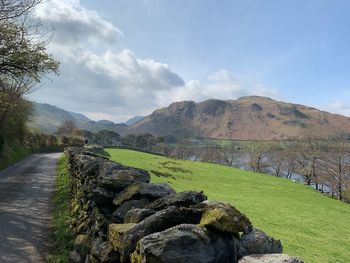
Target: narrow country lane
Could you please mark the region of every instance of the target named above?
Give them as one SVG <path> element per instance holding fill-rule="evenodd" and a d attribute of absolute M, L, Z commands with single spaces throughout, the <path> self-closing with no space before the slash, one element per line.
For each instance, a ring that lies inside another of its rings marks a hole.
<path fill-rule="evenodd" d="M 28 157 L 16 164 L 0 172 L 0 263 L 24 262 L 47 262 L 48 243 L 53 193 L 54 189 L 54 180 L 56 165 L 60 153 L 52 153 L 48 154 L 36 154 Z"/>

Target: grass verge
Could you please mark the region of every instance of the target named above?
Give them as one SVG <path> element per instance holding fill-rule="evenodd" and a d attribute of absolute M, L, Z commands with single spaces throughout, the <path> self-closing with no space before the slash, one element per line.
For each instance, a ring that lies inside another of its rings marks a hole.
<path fill-rule="evenodd" d="M 73 236 L 69 227 L 71 219 L 69 211 L 71 198 L 70 190 L 70 186 L 71 182 L 68 174 L 67 167 L 67 163 L 65 155 L 62 155 L 59 160 L 56 170 L 56 188 L 54 200 L 54 210 L 52 224 L 53 230 L 52 230 L 50 251 L 49 260 L 50 263 L 64 263 L 68 262 L 68 257 L 73 248 Z"/>
<path fill-rule="evenodd" d="M 153 182 L 168 182 L 178 191 L 190 190 L 203 190 L 209 199 L 229 202 L 246 214 L 255 226 L 265 231 L 273 237 L 281 239 L 285 253 L 300 257 L 308 263 L 350 262 L 350 230 L 349 226 L 350 218 L 350 205 L 335 200 L 322 195 L 307 186 L 284 179 L 229 167 L 206 163 L 176 160 L 154 155 L 122 149 L 106 149 L 113 160 L 128 166 L 137 167 L 151 172 Z"/>
<path fill-rule="evenodd" d="M 11 144 L 11 146 L 7 145 L 4 146 L 4 148 L 0 154 L 0 170 L 4 169 L 16 163 L 31 154 L 32 154 L 32 150 L 26 147 L 19 143 L 16 142 Z"/>

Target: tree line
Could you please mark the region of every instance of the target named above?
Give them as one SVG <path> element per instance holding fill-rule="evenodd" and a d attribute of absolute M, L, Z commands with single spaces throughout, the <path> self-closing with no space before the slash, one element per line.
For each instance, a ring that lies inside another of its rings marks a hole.
<path fill-rule="evenodd" d="M 49 74 L 58 74 L 59 63 L 47 52 L 47 45 L 50 38 L 50 30 L 43 24 L 32 16 L 33 11 L 36 6 L 41 3 L 41 0 L 5 0 L 0 2 L 0 161 L 16 145 L 23 145 L 32 138 L 37 138 L 37 135 L 29 136 L 26 127 L 26 123 L 31 114 L 32 108 L 31 102 L 26 99 L 26 96 L 35 86 L 36 88 L 43 78 Z M 36 141 L 30 141 L 30 145 L 34 145 Z M 47 139 L 44 135 L 41 139 L 45 140 Z"/>
<path fill-rule="evenodd" d="M 188 139 L 183 140 L 170 150 L 168 155 L 176 158 L 214 163 L 246 169 L 256 172 L 264 173 L 279 177 L 283 177 L 291 179 L 296 175 L 302 178 L 304 183 L 308 185 L 313 185 L 315 189 L 321 192 L 325 192 L 325 189 L 329 189 L 331 196 L 341 200 L 350 201 L 350 143 L 348 142 L 313 136 L 308 135 L 300 139 L 293 139 L 284 141 L 276 142 L 253 141 L 249 142 L 231 142 L 223 144 L 220 142 L 210 141 L 204 142 Z"/>

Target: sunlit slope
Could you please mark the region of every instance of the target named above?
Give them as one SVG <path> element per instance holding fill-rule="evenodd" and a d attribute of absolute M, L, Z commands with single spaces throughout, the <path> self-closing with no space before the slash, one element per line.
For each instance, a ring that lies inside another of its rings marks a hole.
<path fill-rule="evenodd" d="M 181 191 L 190 189 L 199 191 L 203 190 L 211 200 L 220 200 L 229 202 L 238 208 L 250 218 L 255 226 L 262 229 L 274 237 L 281 239 L 284 247 L 284 252 L 295 256 L 299 256 L 307 262 L 350 262 L 350 205 L 328 198 L 301 184 L 292 182 L 288 180 L 218 165 L 196 162 L 176 160 L 149 154 L 126 150 L 107 149 L 112 159 L 123 164 L 144 169 L 152 172 L 152 182 L 169 182 L 176 190 Z M 162 175 L 160 178 L 154 174 Z"/>

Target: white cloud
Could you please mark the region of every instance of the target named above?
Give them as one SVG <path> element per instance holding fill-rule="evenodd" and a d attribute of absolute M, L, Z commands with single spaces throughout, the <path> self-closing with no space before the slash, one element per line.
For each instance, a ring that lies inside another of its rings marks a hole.
<path fill-rule="evenodd" d="M 242 96 L 253 95 L 267 96 L 274 98 L 278 97 L 278 91 L 264 87 L 262 84 L 254 80 L 246 80 L 233 75 L 233 73 L 223 69 L 222 69 L 209 76 L 207 81 L 204 83 L 193 80 L 189 81 L 183 86 L 175 90 L 158 93 L 159 102 L 160 100 L 164 106 L 172 102 L 177 101 L 186 100 L 201 101 L 212 98 L 228 100 L 231 99 L 235 99 Z"/>
<path fill-rule="evenodd" d="M 166 64 L 149 59 L 138 58 L 133 52 L 127 49 L 118 49 L 118 41 L 123 34 L 121 30 L 111 23 L 103 19 L 96 11 L 87 9 L 82 6 L 79 0 L 48 0 L 36 10 L 37 17 L 49 21 L 55 28 L 55 34 L 49 46 L 50 50 L 61 63 L 61 75 L 31 95 L 32 99 L 50 103 L 69 110 L 86 113 L 92 119 L 101 118 L 117 121 L 123 121 L 132 116 L 148 114 L 156 108 L 166 106 L 174 101 L 189 100 L 200 101 L 211 98 L 224 99 L 232 99 L 245 95 L 260 95 L 276 97 L 277 92 L 266 88 L 257 81 L 244 80 L 223 69 L 216 72 L 208 77 L 206 81 L 191 80 L 186 82 Z"/>
<path fill-rule="evenodd" d="M 329 108 L 330 111 L 336 113 L 348 116 L 350 116 L 350 104 L 340 101 L 335 101 L 331 103 L 328 108 Z"/>
<path fill-rule="evenodd" d="M 80 42 L 81 41 L 88 41 L 92 43 L 100 42 L 102 38 L 106 43 L 115 44 L 119 38 L 123 35 L 122 31 L 111 23 L 101 18 L 97 12 L 93 10 L 88 10 L 81 5 L 79 0 L 48 0 L 36 8 L 35 16 L 39 18 L 51 22 L 55 29 L 56 33 L 54 42 L 66 45 Z"/>

